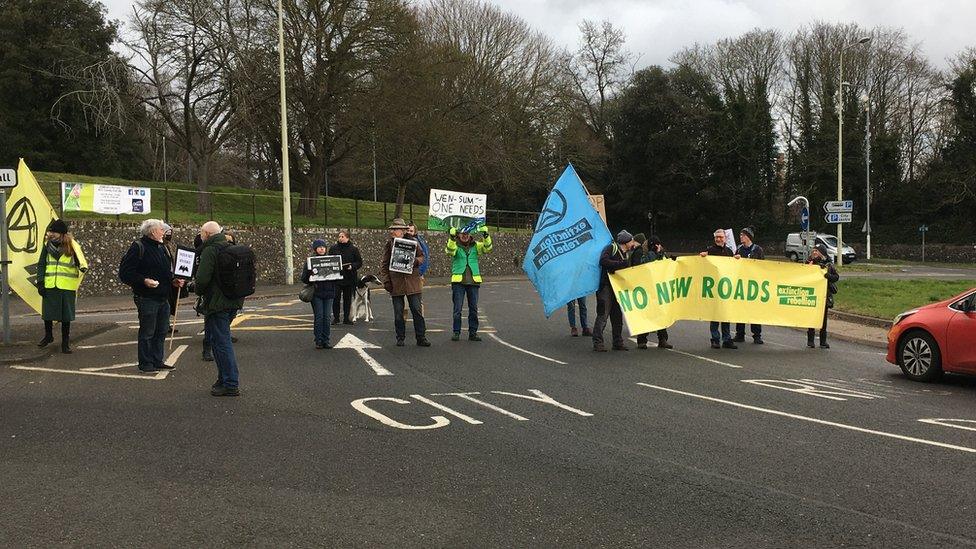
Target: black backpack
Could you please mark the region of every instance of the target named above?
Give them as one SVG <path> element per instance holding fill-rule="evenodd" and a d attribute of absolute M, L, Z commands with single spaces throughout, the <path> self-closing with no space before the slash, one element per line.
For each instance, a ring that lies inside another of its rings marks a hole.
<path fill-rule="evenodd" d="M 256 278 L 256 258 L 252 249 L 247 245 L 230 244 L 219 249 L 217 254 L 216 267 L 217 284 L 221 291 L 227 298 L 234 299 L 244 298 L 251 295 L 255 292 Z"/>

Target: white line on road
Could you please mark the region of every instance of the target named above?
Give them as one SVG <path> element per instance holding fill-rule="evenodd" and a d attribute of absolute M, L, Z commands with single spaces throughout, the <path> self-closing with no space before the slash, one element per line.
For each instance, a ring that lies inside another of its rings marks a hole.
<path fill-rule="evenodd" d="M 508 343 L 499 338 L 495 333 L 488 333 L 487 335 L 501 344 L 512 349 L 544 360 L 563 365 L 567 365 L 568 363 L 539 354 L 527 350 Z"/>
<path fill-rule="evenodd" d="M 705 361 L 721 365 L 732 368 L 740 369 L 743 368 L 742 366 L 729 363 L 706 357 L 674 349 L 668 349 L 669 352 L 677 353 L 683 355 L 699 359 Z"/>
<path fill-rule="evenodd" d="M 971 431 L 976 431 L 976 420 L 966 419 L 934 418 L 928 418 L 924 419 L 920 419 L 917 421 L 924 423 L 936 425 Z M 968 425 L 959 425 L 955 423 L 967 423 Z"/>
<path fill-rule="evenodd" d="M 184 344 L 178 346 L 176 350 L 171 353 L 166 363 L 171 366 L 175 366 L 177 362 L 183 353 L 189 346 Z"/>
<path fill-rule="evenodd" d="M 153 375 L 119 374 L 100 372 L 46 368 L 42 367 L 20 366 L 14 365 L 9 368 L 21 370 L 48 372 L 107 377 L 132 379 L 153 380 L 160 380 L 165 379 L 169 372 L 168 370 L 157 372 Z"/>
<path fill-rule="evenodd" d="M 411 394 L 411 398 L 427 404 L 437 409 L 450 414 L 472 425 L 480 425 L 482 422 L 453 409 L 426 398 L 418 394 Z"/>
<path fill-rule="evenodd" d="M 672 393 L 755 411 L 828 426 L 911 442 L 971 453 L 976 453 L 976 448 L 955 445 L 924 439 L 864 428 L 776 410 L 749 405 L 717 398 L 639 382 L 637 385 Z"/>
<path fill-rule="evenodd" d="M 369 367 L 370 366 L 376 375 L 383 376 L 392 376 L 394 374 L 386 369 L 377 361 L 366 352 L 366 349 L 379 349 L 380 347 L 360 339 L 351 333 L 346 333 L 334 347 L 336 349 L 354 349 Z"/>
<path fill-rule="evenodd" d="M 128 341 L 102 344 L 80 345 L 75 348 L 79 349 L 94 349 L 108 347 L 135 345 L 138 343 L 138 340 Z M 192 339 L 193 336 L 178 336 L 173 338 L 175 340 L 181 340 Z"/>

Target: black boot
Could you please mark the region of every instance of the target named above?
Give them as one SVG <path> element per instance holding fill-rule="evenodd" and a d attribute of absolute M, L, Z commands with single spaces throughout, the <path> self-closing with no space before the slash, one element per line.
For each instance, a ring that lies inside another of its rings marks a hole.
<path fill-rule="evenodd" d="M 829 349 L 830 347 L 827 341 L 827 332 L 826 330 L 822 330 L 821 329 L 819 338 L 820 342 L 820 348 L 825 349 Z"/>
<path fill-rule="evenodd" d="M 71 354 L 72 352 L 70 348 L 70 322 L 62 322 L 61 327 L 61 352 L 64 354 Z"/>
<path fill-rule="evenodd" d="M 809 348 L 813 348 L 815 347 L 814 338 L 814 330 L 810 329 L 809 328 L 807 335 L 807 347 Z"/>
<path fill-rule="evenodd" d="M 42 348 L 46 346 L 54 341 L 53 334 L 53 321 L 44 321 L 45 334 L 42 340 L 38 343 L 38 347 Z"/>

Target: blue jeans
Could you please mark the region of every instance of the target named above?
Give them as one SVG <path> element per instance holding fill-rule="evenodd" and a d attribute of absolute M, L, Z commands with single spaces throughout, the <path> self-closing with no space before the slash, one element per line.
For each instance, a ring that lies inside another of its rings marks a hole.
<path fill-rule="evenodd" d="M 394 312 L 395 331 L 397 340 L 401 340 L 405 339 L 405 333 L 406 325 L 404 317 L 404 308 L 408 305 L 412 315 L 414 325 L 415 335 L 418 340 L 424 339 L 426 331 L 425 320 L 421 312 L 422 300 L 422 294 L 416 294 L 405 296 L 392 296 Z"/>
<path fill-rule="evenodd" d="M 732 338 L 730 331 L 730 323 L 726 322 L 710 322 L 710 333 L 712 342 L 730 342 Z M 719 327 L 721 324 L 721 341 L 720 336 Z"/>
<path fill-rule="evenodd" d="M 214 357 L 218 372 L 218 381 L 226 388 L 238 388 L 238 367 L 231 339 L 230 325 L 237 311 L 219 311 L 205 316 L 205 328 L 210 338 Z"/>
<path fill-rule="evenodd" d="M 576 328 L 576 310 L 578 304 L 579 311 L 580 327 L 585 330 L 588 327 L 587 322 L 587 315 L 586 296 L 571 301 L 566 304 L 569 324 L 571 328 Z"/>
<path fill-rule="evenodd" d="M 168 300 L 164 297 L 160 299 L 156 299 L 134 296 L 134 301 L 137 307 L 139 321 L 138 340 L 138 366 L 140 370 L 153 370 L 163 364 L 164 343 L 169 327 L 170 310 Z"/>
<path fill-rule="evenodd" d="M 453 333 L 460 333 L 462 322 L 462 309 L 464 300 L 466 295 L 468 306 L 468 330 L 470 335 L 476 334 L 479 326 L 478 309 L 479 285 L 467 285 L 459 283 L 452 283 L 453 319 Z"/>
<path fill-rule="evenodd" d="M 331 317 L 333 305 L 333 298 L 325 298 L 313 296 L 311 303 L 313 311 L 314 323 L 314 338 L 316 344 L 327 345 L 330 343 L 330 331 Z"/>

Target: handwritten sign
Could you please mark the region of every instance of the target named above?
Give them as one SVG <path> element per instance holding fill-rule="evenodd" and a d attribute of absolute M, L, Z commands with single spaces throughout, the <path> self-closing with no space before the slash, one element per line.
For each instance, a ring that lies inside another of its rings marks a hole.
<path fill-rule="evenodd" d="M 196 260 L 196 250 L 180 246 L 177 248 L 174 269 L 174 276 L 178 278 L 188 279 L 193 277 Z"/>
<path fill-rule="evenodd" d="M 429 201 L 428 226 L 429 230 L 445 231 L 453 227 L 466 232 L 473 232 L 485 225 L 487 209 L 487 195 L 431 189 Z"/>
<path fill-rule="evenodd" d="M 389 268 L 390 272 L 396 272 L 406 274 L 412 274 L 414 270 L 414 266 L 417 250 L 417 243 L 415 240 L 395 238 L 393 244 Z"/>

